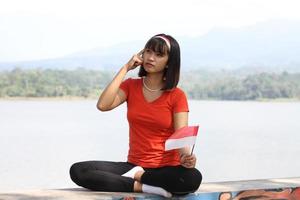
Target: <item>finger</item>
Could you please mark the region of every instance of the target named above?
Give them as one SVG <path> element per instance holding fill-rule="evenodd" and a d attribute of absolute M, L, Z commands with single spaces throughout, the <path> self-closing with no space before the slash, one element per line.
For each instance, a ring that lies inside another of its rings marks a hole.
<path fill-rule="evenodd" d="M 192 161 L 197 160 L 193 157 L 187 159 L 188 161 Z"/>
<path fill-rule="evenodd" d="M 140 56 L 143 54 L 144 50 L 143 48 L 137 55 Z"/>
<path fill-rule="evenodd" d="M 187 159 L 192 160 L 196 160 L 196 157 L 195 156 L 191 156 Z"/>
<path fill-rule="evenodd" d="M 187 161 L 191 161 L 195 159 L 192 157 L 187 157 L 186 159 Z"/>
<path fill-rule="evenodd" d="M 140 57 L 136 57 L 135 61 L 140 62 L 142 63 L 143 61 L 144 60 Z"/>
<path fill-rule="evenodd" d="M 190 167 L 188 165 L 184 163 L 185 164 L 182 164 L 183 167 L 188 168 Z"/>
<path fill-rule="evenodd" d="M 188 166 L 194 166 L 195 163 L 190 161 L 188 162 L 183 163 Z"/>
<path fill-rule="evenodd" d="M 132 59 L 132 61 L 137 62 L 143 62 L 143 59 L 137 55 L 134 55 Z"/>
<path fill-rule="evenodd" d="M 140 63 L 140 64 L 144 61 L 141 59 L 136 57 L 134 60 L 135 63 Z"/>
<path fill-rule="evenodd" d="M 193 166 L 189 164 L 182 165 L 186 168 L 193 168 Z"/>

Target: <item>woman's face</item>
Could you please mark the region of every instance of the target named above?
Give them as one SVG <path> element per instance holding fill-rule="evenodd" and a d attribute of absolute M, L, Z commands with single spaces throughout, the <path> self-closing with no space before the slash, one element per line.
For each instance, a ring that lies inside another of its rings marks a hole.
<path fill-rule="evenodd" d="M 150 73 L 154 73 L 163 72 L 166 66 L 168 61 L 168 57 L 169 57 L 167 53 L 162 54 L 151 49 L 147 48 L 145 48 L 143 55 L 143 66 L 146 72 Z"/>

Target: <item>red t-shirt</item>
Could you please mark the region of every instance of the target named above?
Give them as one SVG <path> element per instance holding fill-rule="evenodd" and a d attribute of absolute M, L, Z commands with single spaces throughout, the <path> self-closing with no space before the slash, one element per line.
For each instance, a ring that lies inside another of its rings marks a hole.
<path fill-rule="evenodd" d="M 171 166 L 180 165 L 179 154 L 177 150 L 164 151 L 165 140 L 174 132 L 173 118 L 173 114 L 179 112 L 189 112 L 187 99 L 182 89 L 176 88 L 170 91 L 164 91 L 159 98 L 151 102 L 147 102 L 143 94 L 143 84 L 141 78 L 135 79 L 130 78 L 121 83 L 120 87 L 125 93 L 127 97 L 127 117 L 129 124 L 129 143 L 128 162 L 147 168 L 155 168 L 165 166 Z"/>

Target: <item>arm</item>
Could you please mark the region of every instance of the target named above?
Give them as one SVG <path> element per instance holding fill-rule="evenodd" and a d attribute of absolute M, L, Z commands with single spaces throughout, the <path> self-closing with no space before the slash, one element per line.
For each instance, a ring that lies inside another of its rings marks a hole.
<path fill-rule="evenodd" d="M 173 117 L 174 117 L 174 129 L 175 131 L 183 127 L 188 126 L 188 112 L 177 112 L 179 113 L 175 113 Z M 190 154 L 190 148 L 188 147 L 183 148 L 179 149 L 180 155 L 189 154 Z"/>
<path fill-rule="evenodd" d="M 185 147 L 180 149 L 179 148 L 180 160 L 181 165 L 187 168 L 191 168 L 195 167 L 196 163 L 196 158 L 194 154 L 190 156 L 191 152 L 190 147 Z M 173 117 L 174 117 L 174 130 L 176 130 L 188 125 L 188 112 L 178 112 L 180 113 L 175 113 Z"/>
<path fill-rule="evenodd" d="M 126 94 L 120 89 L 119 88 L 127 72 L 127 67 L 125 66 L 127 65 L 123 66 L 114 78 L 110 83 L 104 90 L 100 96 L 97 103 L 97 108 L 101 111 L 108 111 L 113 109 L 119 105 L 126 101 Z"/>
<path fill-rule="evenodd" d="M 114 78 L 110 83 L 104 90 L 100 96 L 98 101 L 97 104 L 97 108 L 102 111 L 108 111 L 113 109 L 121 104 L 126 101 L 126 94 L 120 89 L 119 88 L 122 82 L 128 71 L 133 69 L 142 64 L 143 61 L 141 57 L 140 57 L 143 52 L 143 50 L 137 54 L 132 57 L 128 62 L 128 63 L 123 66 Z"/>

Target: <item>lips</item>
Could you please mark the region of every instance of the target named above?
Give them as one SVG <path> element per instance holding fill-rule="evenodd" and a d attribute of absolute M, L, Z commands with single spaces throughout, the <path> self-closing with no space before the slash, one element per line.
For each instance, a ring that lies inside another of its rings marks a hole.
<path fill-rule="evenodd" d="M 154 65 L 150 63 L 147 62 L 144 64 L 148 67 L 154 67 Z"/>

